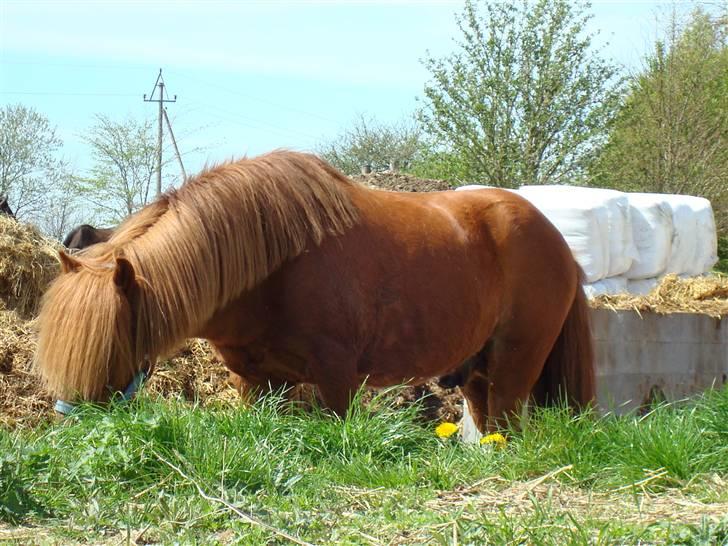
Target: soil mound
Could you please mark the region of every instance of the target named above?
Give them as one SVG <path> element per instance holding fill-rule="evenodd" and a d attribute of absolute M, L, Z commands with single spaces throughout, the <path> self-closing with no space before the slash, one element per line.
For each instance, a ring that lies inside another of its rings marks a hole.
<path fill-rule="evenodd" d="M 454 189 L 456 187 L 449 182 L 441 180 L 423 179 L 415 177 L 411 175 L 401 173 L 381 172 L 369 173 L 371 174 L 353 176 L 352 179 L 367 186 L 379 189 L 404 192 L 421 192 L 442 191 Z"/>

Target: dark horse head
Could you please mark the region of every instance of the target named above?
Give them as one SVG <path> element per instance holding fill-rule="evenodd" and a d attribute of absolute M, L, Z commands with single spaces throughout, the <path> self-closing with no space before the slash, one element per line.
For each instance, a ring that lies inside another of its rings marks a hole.
<path fill-rule="evenodd" d="M 3 214 L 15 219 L 15 215 L 8 203 L 7 195 L 0 197 L 0 214 Z"/>
<path fill-rule="evenodd" d="M 79 250 L 100 242 L 107 242 L 113 233 L 113 229 L 109 228 L 96 228 L 87 224 L 82 224 L 71 231 L 64 239 L 63 244 L 66 248 Z"/>

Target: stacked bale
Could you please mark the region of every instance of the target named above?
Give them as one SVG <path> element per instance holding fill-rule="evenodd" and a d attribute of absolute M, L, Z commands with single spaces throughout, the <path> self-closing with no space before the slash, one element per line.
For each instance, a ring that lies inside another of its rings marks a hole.
<path fill-rule="evenodd" d="M 717 234 L 712 208 L 708 200 L 692 196 L 618 192 L 613 190 L 566 186 L 523 186 L 515 192 L 527 199 L 547 217 L 563 235 L 575 258 L 585 272 L 586 279 L 585 290 L 590 297 L 606 294 L 632 293 L 646 296 L 666 275 L 697 276 L 708 273 L 717 261 Z M 475 190 L 486 186 L 468 185 L 457 190 Z"/>
<path fill-rule="evenodd" d="M 569 245 L 577 261 L 581 264 L 586 276 L 587 282 L 592 283 L 621 276 L 627 271 L 638 256 L 634 242 L 630 217 L 630 207 L 627 197 L 624 193 L 612 190 L 562 186 L 522 186 L 517 192 L 535 205 L 560 231 Z"/>

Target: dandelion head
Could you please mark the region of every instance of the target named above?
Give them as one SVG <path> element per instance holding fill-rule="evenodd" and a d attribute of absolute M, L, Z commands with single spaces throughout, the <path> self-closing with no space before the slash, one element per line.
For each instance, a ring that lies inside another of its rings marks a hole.
<path fill-rule="evenodd" d="M 448 438 L 458 431 L 459 427 L 455 424 L 450 422 L 444 422 L 436 427 L 435 432 L 438 437 L 443 438 Z"/>
<path fill-rule="evenodd" d="M 502 434 L 498 433 L 494 433 L 484 436 L 480 441 L 480 445 L 492 445 L 499 448 L 504 448 L 506 444 L 506 438 Z"/>

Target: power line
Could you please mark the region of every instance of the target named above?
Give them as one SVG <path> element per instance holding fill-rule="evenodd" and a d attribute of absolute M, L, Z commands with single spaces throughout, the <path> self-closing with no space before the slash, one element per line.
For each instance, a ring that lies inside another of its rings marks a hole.
<path fill-rule="evenodd" d="M 229 88 L 178 72 L 172 72 L 178 76 L 199 83 L 206 86 L 227 92 L 227 93 L 239 96 L 265 104 L 301 114 L 324 121 L 337 124 L 339 123 L 338 121 L 318 114 L 287 105 L 278 103 L 235 90 Z"/>
<path fill-rule="evenodd" d="M 239 113 L 195 100 L 188 101 L 190 102 L 199 105 L 203 110 L 214 111 L 221 113 L 217 115 L 213 114 L 219 119 L 230 122 L 236 122 L 228 118 L 230 117 L 239 118 L 237 124 L 256 129 L 261 129 L 277 133 L 289 137 L 303 137 L 311 139 L 317 139 L 321 136 L 316 136 L 299 130 L 282 127 L 271 123 L 254 118 L 249 117 Z M 227 117 L 221 117 L 220 114 L 226 115 Z"/>
<path fill-rule="evenodd" d="M 100 97 L 132 97 L 139 96 L 135 94 L 113 93 L 107 93 L 75 92 L 68 92 L 54 91 L 42 92 L 20 91 L 0 91 L 0 94 L 5 95 L 22 95 L 45 96 L 68 96 L 91 97 L 97 96 Z"/>

